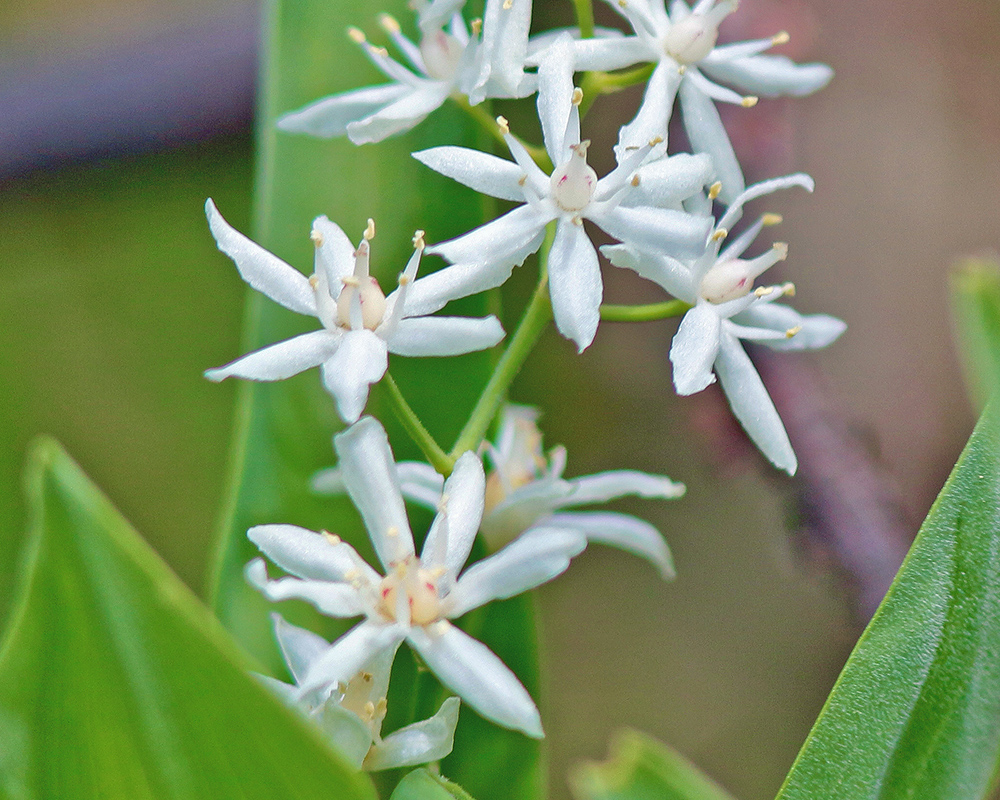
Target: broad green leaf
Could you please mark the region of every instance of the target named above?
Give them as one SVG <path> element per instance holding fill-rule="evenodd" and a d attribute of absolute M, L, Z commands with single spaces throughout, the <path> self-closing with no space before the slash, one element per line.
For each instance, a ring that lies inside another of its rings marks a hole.
<path fill-rule="evenodd" d="M 975 800 L 987 794 L 1000 748 L 1000 458 L 997 408 L 994 404 L 985 412 L 952 474 L 935 503 L 888 594 L 852 654 L 778 796 L 780 800 L 810 800 L 835 797 L 839 800 L 895 800 L 907 797 L 922 800 Z"/>
<path fill-rule="evenodd" d="M 23 593 L 0 653 L 0 796 L 14 800 L 205 800 L 296 800 L 317 799 L 368 800 L 376 795 L 368 778 L 345 765 L 306 722 L 284 706 L 246 671 L 242 655 L 207 610 L 140 538 L 54 440 L 44 439 L 34 445 L 27 470 L 28 502 L 31 515 L 30 560 Z"/>
<path fill-rule="evenodd" d="M 424 769 L 418 769 L 407 774 L 399 783 L 391 796 L 390 800 L 473 800 L 472 796 L 458 785 Z"/>
<path fill-rule="evenodd" d="M 971 396 L 981 410 L 987 399 L 1000 388 L 1000 264 L 996 257 L 967 258 L 957 266 L 952 275 L 951 294 L 953 313 L 958 332 L 959 348 L 965 369 L 966 381 Z"/>
<path fill-rule="evenodd" d="M 732 796 L 716 784 L 683 756 L 668 746 L 636 731 L 624 730 L 613 736 L 609 760 L 599 763 L 584 763 L 570 775 L 570 783 L 575 800 L 732 800 Z"/>

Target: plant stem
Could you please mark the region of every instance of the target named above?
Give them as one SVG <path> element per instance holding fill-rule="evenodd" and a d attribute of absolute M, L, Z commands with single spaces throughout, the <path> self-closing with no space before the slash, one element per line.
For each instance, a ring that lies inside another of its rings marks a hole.
<path fill-rule="evenodd" d="M 681 300 L 672 300 L 660 303 L 636 306 L 603 304 L 600 308 L 600 315 L 602 320 L 612 322 L 645 322 L 681 316 L 693 306 Z"/>
<path fill-rule="evenodd" d="M 599 95 L 610 94 L 647 81 L 652 74 L 655 65 L 649 64 L 632 69 L 615 72 L 607 72 L 595 71 L 585 72 L 580 85 L 584 95 L 580 108 L 581 119 Z"/>
<path fill-rule="evenodd" d="M 573 0 L 579 29 L 580 29 L 582 39 L 594 38 L 594 17 L 593 13 L 592 0 Z"/>
<path fill-rule="evenodd" d="M 406 401 L 392 376 L 387 372 L 384 378 L 396 415 L 411 438 L 418 446 L 435 470 L 446 478 L 453 469 L 455 460 L 443 451 Z"/>
<path fill-rule="evenodd" d="M 539 255 L 540 265 L 540 277 L 539 282 L 516 330 L 455 444 L 448 457 L 454 461 L 464 452 L 478 448 L 505 398 L 509 387 L 548 324 L 552 319 L 552 308 L 549 294 L 546 264 L 548 253 L 554 238 L 555 226 L 550 224 Z"/>

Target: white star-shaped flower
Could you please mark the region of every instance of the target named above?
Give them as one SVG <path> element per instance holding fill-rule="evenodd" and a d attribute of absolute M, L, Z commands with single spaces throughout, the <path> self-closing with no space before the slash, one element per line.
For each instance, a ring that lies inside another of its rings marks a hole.
<path fill-rule="evenodd" d="M 470 32 L 459 12 L 465 0 L 424 0 L 416 5 L 421 36 L 418 45 L 402 34 L 398 21 L 384 13 L 379 20 L 409 66 L 390 58 L 386 50 L 371 44 L 357 27 L 349 29 L 349 35 L 392 82 L 329 96 L 283 116 L 276 123 L 281 130 L 328 138 L 346 135 L 355 144 L 373 143 L 412 129 L 451 96 L 465 96 L 473 105 L 488 97 L 525 97 L 535 92 L 535 76 L 524 71 L 531 7 L 531 0 L 487 0 L 485 22 L 475 21 Z M 482 41 L 478 36 L 482 24 Z"/>
<path fill-rule="evenodd" d="M 349 545 L 333 535 L 316 533 L 289 524 L 252 527 L 247 536 L 276 564 L 293 576 L 269 581 L 261 559 L 249 563 L 247 577 L 272 601 L 296 597 L 312 603 L 325 615 L 347 618 L 362 615 L 366 618 L 314 659 L 298 681 L 300 695 L 348 680 L 380 653 L 406 640 L 440 681 L 486 718 L 534 737 L 543 736 L 537 708 L 525 688 L 493 652 L 449 621 L 495 599 L 508 598 L 551 580 L 567 568 L 569 560 L 586 548 L 586 537 L 574 531 L 538 529 L 461 572 L 479 529 L 484 505 L 485 477 L 481 461 L 473 452 L 462 454 L 444 485 L 436 516 L 427 535 L 420 557 L 416 555 L 393 457 L 383 428 L 369 416 L 333 438 L 346 488 L 362 516 L 386 576 L 379 575 Z"/>
<path fill-rule="evenodd" d="M 582 224 L 588 218 L 617 240 L 661 252 L 684 254 L 699 250 L 710 227 L 710 219 L 685 213 L 679 206 L 682 200 L 701 189 L 711 177 L 711 162 L 689 156 L 642 165 L 659 141 L 651 140 L 625 154 L 615 170 L 599 180 L 586 159 L 589 141 L 581 140 L 578 104 L 583 94 L 572 86 L 573 69 L 572 38 L 563 34 L 547 50 L 539 68 L 538 108 L 546 151 L 555 167 L 551 175 L 545 174 L 509 130 L 503 118 L 498 119 L 514 162 L 477 151 L 450 145 L 413 153 L 420 162 L 484 194 L 525 204 L 461 237 L 434 246 L 427 251 L 444 257 L 454 265 L 431 275 L 424 288 L 441 293 L 441 286 L 471 294 L 503 284 L 515 266 L 541 246 L 546 225 L 557 219 L 556 233 L 548 259 L 548 272 L 555 323 L 562 334 L 576 343 L 580 351 L 590 345 L 596 333 L 603 290 L 597 252 Z M 415 291 L 413 302 L 423 313 L 439 309 Z M 658 199 L 658 207 L 644 203 L 650 196 Z"/>
<path fill-rule="evenodd" d="M 327 686 L 301 696 L 297 685 L 309 671 L 311 665 L 329 649 L 330 643 L 311 631 L 290 624 L 277 614 L 273 614 L 275 634 L 295 684 L 289 684 L 264 676 L 258 676 L 290 705 L 304 713 L 317 724 L 332 743 L 356 767 L 371 771 L 413 766 L 439 760 L 451 753 L 460 702 L 456 697 L 446 699 L 436 714 L 428 719 L 405 726 L 383 738 L 382 725 L 386 712 L 387 689 L 396 648 L 385 648 L 346 682 Z"/>
<path fill-rule="evenodd" d="M 629 495 L 647 498 L 674 499 L 684 495 L 685 486 L 666 477 L 632 470 L 616 470 L 565 480 L 566 450 L 561 447 L 554 448 L 546 459 L 542 447 L 542 437 L 537 425 L 538 410 L 529 406 L 510 404 L 504 408 L 496 441 L 487 447 L 487 455 L 493 467 L 486 479 L 485 510 L 480 531 L 493 551 L 523 534 L 539 527 L 549 530 L 567 530 L 581 534 L 589 541 L 618 547 L 650 560 L 665 579 L 673 576 L 672 558 L 663 537 L 654 526 L 633 516 L 614 512 L 569 512 L 562 509 L 602 503 Z M 438 506 L 443 490 L 443 479 L 431 466 L 420 462 L 398 462 L 397 472 L 404 497 L 433 510 Z M 314 490 L 328 495 L 345 491 L 341 469 L 331 468 L 317 473 L 312 480 Z"/>
<path fill-rule="evenodd" d="M 415 251 L 399 280 L 399 288 L 386 297 L 369 271 L 369 243 L 375 232 L 371 219 L 357 251 L 340 228 L 322 215 L 313 222 L 312 239 L 315 245 L 315 274 L 309 278 L 229 226 L 210 199 L 205 205 L 210 228 L 220 250 L 232 258 L 247 284 L 294 312 L 318 317 L 324 328 L 260 349 L 227 365 L 204 373 L 210 380 L 219 381 L 231 376 L 261 381 L 281 380 L 315 366 L 321 366 L 323 383 L 336 400 L 339 413 L 346 422 L 355 422 L 363 411 L 371 384 L 378 382 L 386 372 L 389 352 L 406 356 L 445 356 L 466 353 L 491 347 L 503 338 L 503 330 L 496 318 L 430 317 L 419 315 L 407 306 L 407 292 L 420 281 L 414 281 L 423 248 L 422 231 L 414 237 Z M 458 296 L 438 299 L 443 305 Z"/>
<path fill-rule="evenodd" d="M 698 0 L 692 8 L 682 0 L 672 0 L 668 13 L 665 0 L 607 0 L 632 26 L 636 36 L 599 37 L 575 42 L 577 70 L 613 70 L 645 62 L 657 63 L 648 83 L 642 105 L 635 119 L 621 129 L 619 148 L 640 145 L 653 137 L 665 137 L 674 101 L 679 96 L 684 125 L 694 151 L 711 154 L 722 186 L 721 199 L 731 203 L 745 186 L 742 173 L 713 101 L 728 102 L 748 107 L 756 104 L 758 96 L 807 95 L 825 86 L 834 74 L 828 66 L 816 63 L 799 65 L 784 56 L 763 55 L 765 50 L 789 40 L 786 32 L 767 39 L 716 46 L 719 23 L 737 8 L 737 0 Z M 718 83 L 735 85 L 744 95 Z"/>
<path fill-rule="evenodd" d="M 764 226 L 781 221 L 774 215 L 765 215 L 720 251 L 729 228 L 739 220 L 744 202 L 785 187 L 800 186 L 812 191 L 814 181 L 805 174 L 796 174 L 751 185 L 732 204 L 718 222 L 699 259 L 684 262 L 623 245 L 604 246 L 602 251 L 614 265 L 630 268 L 692 306 L 681 321 L 670 350 L 675 387 L 680 395 L 690 395 L 707 387 L 718 377 L 735 415 L 756 445 L 777 466 L 794 475 L 798 463 L 779 415 L 740 340 L 754 341 L 776 349 L 822 348 L 837 339 L 847 326 L 840 320 L 824 314 L 803 315 L 773 301 L 793 293 L 793 285 L 753 288 L 754 279 L 787 255 L 787 245 L 779 243 L 755 259 L 741 258 Z"/>

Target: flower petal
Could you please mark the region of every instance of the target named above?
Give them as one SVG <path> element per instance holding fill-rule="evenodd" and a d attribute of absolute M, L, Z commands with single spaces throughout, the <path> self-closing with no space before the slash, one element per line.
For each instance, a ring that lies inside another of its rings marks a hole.
<path fill-rule="evenodd" d="M 341 228 L 324 216 L 318 216 L 313 223 L 313 236 L 319 235 L 319 243 L 316 249 L 316 262 L 317 272 L 322 268 L 327 278 L 329 287 L 336 293 L 340 292 L 341 279 L 353 273 L 355 262 L 355 249 L 353 244 Z"/>
<path fill-rule="evenodd" d="M 449 83 L 444 81 L 420 81 L 418 88 L 408 87 L 408 91 L 398 99 L 375 113 L 361 120 L 348 123 L 346 127 L 348 138 L 356 145 L 378 142 L 392 136 L 409 130 L 419 123 L 430 113 L 442 105 L 447 97 L 449 90 Z"/>
<path fill-rule="evenodd" d="M 231 227 L 218 211 L 212 200 L 208 199 L 205 207 L 210 229 L 219 249 L 233 260 L 241 276 L 251 287 L 287 308 L 298 313 L 315 316 L 317 312 L 313 291 L 306 276 Z"/>
<path fill-rule="evenodd" d="M 353 628 L 337 640 L 321 655 L 313 661 L 299 685 L 299 695 L 303 696 L 316 689 L 338 683 L 346 683 L 369 662 L 384 650 L 395 646 L 405 638 L 405 629 L 398 625 L 366 620 Z"/>
<path fill-rule="evenodd" d="M 477 104 L 487 97 L 522 97 L 530 93 L 529 85 L 534 82 L 525 79 L 524 66 L 527 53 L 528 34 L 531 20 L 531 0 L 487 0 L 484 10 L 479 73 L 469 94 L 470 103 Z"/>
<path fill-rule="evenodd" d="M 520 182 L 524 175 L 520 167 L 514 162 L 473 149 L 454 146 L 442 146 L 412 153 L 413 157 L 431 169 L 481 193 L 502 199 L 523 203 L 525 198 Z"/>
<path fill-rule="evenodd" d="M 448 617 L 457 617 L 492 600 L 509 598 L 548 582 L 566 570 L 571 559 L 586 549 L 587 538 L 578 531 L 550 526 L 547 519 L 543 526 L 530 529 L 495 554 L 475 563 L 462 574 L 448 598 Z"/>
<path fill-rule="evenodd" d="M 284 379 L 326 362 L 337 352 L 342 338 L 323 329 L 301 335 L 255 351 L 222 367 L 207 370 L 204 374 L 207 379 L 218 382 L 232 376 L 259 381 L 272 381 Z"/>
<path fill-rule="evenodd" d="M 496 345 L 504 336 L 504 330 L 495 316 L 480 318 L 423 316 L 402 319 L 387 343 L 390 352 L 404 356 L 452 356 L 487 349 Z"/>
<path fill-rule="evenodd" d="M 402 83 L 392 83 L 347 92 L 323 98 L 278 118 L 276 124 L 279 129 L 287 132 L 302 133 L 323 138 L 346 136 L 348 124 L 365 118 L 410 93 L 412 88 Z"/>
<path fill-rule="evenodd" d="M 452 690 L 481 715 L 503 726 L 519 730 L 535 738 L 542 738 L 543 733 L 537 708 L 522 684 L 489 648 L 443 620 L 433 626 L 433 632 L 417 627 L 411 629 L 408 638 L 428 667 L 446 687 Z"/>
<path fill-rule="evenodd" d="M 787 57 L 778 55 L 758 55 L 754 56 L 701 63 L 698 68 L 716 79 L 735 85 L 744 91 L 755 95 L 772 97 L 782 95 L 805 96 L 825 87 L 833 77 L 833 70 L 825 64 L 817 63 L 798 65 Z"/>
<path fill-rule="evenodd" d="M 774 350 L 800 350 L 826 347 L 838 338 L 846 329 L 846 323 L 839 319 L 825 314 L 802 315 L 786 305 L 774 303 L 757 303 L 731 320 L 736 323 L 779 331 L 799 330 L 791 336 L 780 340 L 762 342 Z"/>
<path fill-rule="evenodd" d="M 372 747 L 364 761 L 364 770 L 371 771 L 412 766 L 439 760 L 448 755 L 453 747 L 454 734 L 459 715 L 460 701 L 457 697 L 449 697 L 444 701 L 439 710 L 433 717 L 404 727 L 391 734 Z"/>
<path fill-rule="evenodd" d="M 442 308 L 451 300 L 475 294 L 501 285 L 510 277 L 515 263 L 522 263 L 528 254 L 537 250 L 544 235 L 543 227 L 536 236 L 537 241 L 531 241 L 519 261 L 517 254 L 501 261 L 490 263 L 467 263 L 455 264 L 416 280 L 409 288 L 405 303 L 405 313 L 411 317 L 419 317 L 434 313 Z"/>
<path fill-rule="evenodd" d="M 576 343 L 580 353 L 593 342 L 600 319 L 599 310 L 603 294 L 603 285 L 596 251 L 582 225 L 563 217 L 559 221 L 548 261 L 550 291 L 555 321 L 559 332 Z"/>
<path fill-rule="evenodd" d="M 321 581 L 344 582 L 346 573 L 367 566 L 350 544 L 297 526 L 286 524 L 257 525 L 249 529 L 247 536 L 271 561 L 282 569 L 300 578 Z M 380 576 L 368 567 L 367 579 L 379 580 Z"/>
<path fill-rule="evenodd" d="M 509 542 L 560 506 L 561 502 L 572 494 L 572 485 L 568 481 L 552 476 L 546 476 L 532 481 L 513 490 L 485 515 L 481 527 L 481 532 L 491 549 L 495 550 Z"/>
<path fill-rule="evenodd" d="M 280 614 L 272 612 L 271 616 L 274 627 L 274 632 L 285 661 L 295 681 L 299 681 L 307 671 L 309 664 L 325 651 L 331 645 L 326 639 L 311 631 L 288 623 Z"/>
<path fill-rule="evenodd" d="M 620 128 L 618 142 L 615 149 L 617 160 L 622 161 L 628 149 L 645 146 L 655 137 L 667 141 L 667 129 L 678 88 L 684 83 L 677 65 L 672 59 L 664 58 L 654 69 L 646 88 L 642 103 L 634 119 Z"/>
<path fill-rule="evenodd" d="M 713 223 L 712 218 L 695 216 L 682 211 L 648 207 L 635 207 L 616 206 L 609 209 L 587 215 L 603 230 L 623 243 L 631 245 L 638 249 L 679 257 L 696 257 L 703 253 L 706 239 Z"/>
<path fill-rule="evenodd" d="M 322 366 L 322 377 L 325 388 L 335 397 L 339 414 L 345 422 L 352 423 L 360 417 L 367 401 L 370 385 L 381 380 L 388 366 L 386 343 L 369 329 L 344 332 L 339 349 Z"/>
<path fill-rule="evenodd" d="M 563 512 L 553 515 L 545 521 L 547 527 L 569 529 L 586 536 L 588 542 L 595 542 L 620 548 L 650 561 L 658 570 L 665 580 L 674 577 L 673 561 L 668 547 L 659 531 L 651 524 L 634 516 L 611 512 Z"/>
<path fill-rule="evenodd" d="M 570 157 L 569 147 L 579 144 L 579 132 L 577 124 L 576 141 L 567 141 L 567 128 L 573 107 L 572 98 L 574 91 L 573 79 L 574 69 L 573 42 L 568 33 L 563 33 L 541 54 L 538 72 L 538 86 L 537 109 L 541 124 L 544 146 L 553 164 L 559 166 Z"/>
<path fill-rule="evenodd" d="M 328 741 L 356 768 L 360 769 L 372 745 L 372 736 L 368 725 L 355 714 L 341 705 L 334 696 L 330 696 L 320 705 L 309 713 L 309 717 L 318 726 Z"/>
<path fill-rule="evenodd" d="M 734 414 L 762 453 L 778 467 L 793 476 L 797 468 L 797 461 L 784 427 L 760 377 L 739 341 L 734 337 L 723 334 L 715 369 Z"/>
<path fill-rule="evenodd" d="M 349 584 L 285 577 L 272 580 L 268 579 L 264 560 L 259 558 L 250 561 L 245 570 L 245 575 L 249 583 L 257 589 L 270 601 L 279 602 L 289 599 L 299 599 L 310 603 L 325 615 L 340 618 L 351 618 L 365 613 L 367 609 L 366 603 L 355 587 Z"/>
<path fill-rule="evenodd" d="M 453 263 L 488 265 L 495 270 L 500 264 L 511 266 L 522 263 L 526 256 L 537 249 L 544 235 L 544 227 L 554 217 L 529 205 L 523 205 L 464 235 L 428 248 L 426 253 L 439 255 Z M 532 249 L 524 249 L 534 244 Z"/>
<path fill-rule="evenodd" d="M 656 206 L 662 208 L 677 208 L 682 201 L 703 190 L 714 178 L 715 172 L 710 157 L 704 154 L 693 155 L 682 153 L 649 162 L 640 167 L 635 174 L 638 178 L 638 186 L 627 194 L 622 203 L 630 206 L 645 205 Z"/>
<path fill-rule="evenodd" d="M 412 462 L 406 461 L 396 463 L 398 477 L 403 497 L 422 506 L 431 510 L 436 510 L 440 501 L 444 481 L 443 477 L 429 465 L 421 462 Z"/>
<path fill-rule="evenodd" d="M 614 470 L 568 480 L 573 488 L 572 493 L 559 503 L 559 507 L 564 507 L 606 502 L 613 499 L 633 495 L 645 498 L 675 499 L 684 495 L 686 487 L 681 483 L 676 483 L 665 476 L 655 475 L 633 470 Z"/>
<path fill-rule="evenodd" d="M 673 339 L 669 357 L 673 367 L 673 377 L 676 390 L 679 395 L 688 395 L 701 391 L 715 381 L 713 366 L 719 351 L 720 343 L 721 320 L 708 303 L 700 302 L 685 314 Z"/>
<path fill-rule="evenodd" d="M 633 270 L 642 277 L 655 282 L 675 297 L 691 304 L 696 303 L 697 296 L 692 285 L 691 270 L 679 261 L 666 256 L 649 254 L 624 245 L 603 245 L 600 249 L 613 266 Z"/>
<path fill-rule="evenodd" d="M 447 570 L 442 579 L 445 588 L 455 578 L 468 558 L 482 519 L 485 493 L 485 478 L 482 462 L 474 452 L 468 451 L 459 457 L 451 474 L 444 484 L 439 510 L 425 539 L 421 560 L 425 567 L 443 566 Z"/>
<path fill-rule="evenodd" d="M 657 60 L 658 56 L 646 42 L 637 36 L 610 36 L 576 40 L 574 44 L 576 70 L 581 71 L 612 71 L 644 62 Z"/>
<path fill-rule="evenodd" d="M 743 191 L 745 184 L 741 170 L 725 129 L 712 100 L 708 97 L 692 81 L 684 80 L 680 84 L 679 95 L 684 126 L 693 150 L 700 153 L 706 153 L 712 157 L 716 170 L 716 176 L 722 187 L 719 196 L 722 202 L 729 203 Z"/>
<path fill-rule="evenodd" d="M 334 445 L 338 455 L 345 484 L 353 502 L 361 514 L 377 554 L 386 569 L 414 554 L 413 542 L 400 489 L 396 468 L 385 431 L 376 419 L 367 416 L 334 438 Z"/>

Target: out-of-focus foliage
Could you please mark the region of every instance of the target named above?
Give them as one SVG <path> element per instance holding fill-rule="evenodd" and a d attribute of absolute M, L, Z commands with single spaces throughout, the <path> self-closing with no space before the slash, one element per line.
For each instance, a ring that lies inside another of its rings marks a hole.
<path fill-rule="evenodd" d="M 959 339 L 959 350 L 964 362 L 967 385 L 975 403 L 981 409 L 989 398 L 1000 389 L 1000 262 L 996 256 L 990 257 L 969 257 L 958 264 L 952 274 L 951 296 L 953 311 Z"/>

